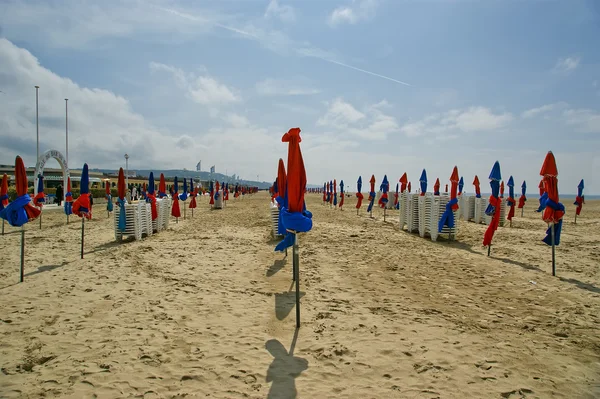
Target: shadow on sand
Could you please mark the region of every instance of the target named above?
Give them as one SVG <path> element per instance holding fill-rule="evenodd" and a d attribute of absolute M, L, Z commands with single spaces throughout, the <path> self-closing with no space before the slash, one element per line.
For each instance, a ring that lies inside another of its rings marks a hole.
<path fill-rule="evenodd" d="M 600 288 L 592 284 L 582 282 L 576 279 L 559 277 L 560 281 L 569 283 L 574 285 L 581 289 L 586 290 L 590 292 L 600 294 Z"/>
<path fill-rule="evenodd" d="M 51 271 L 69 264 L 69 262 L 64 262 L 61 264 L 49 265 L 39 266 L 37 270 L 24 274 L 24 277 L 27 277 L 35 275 L 43 272 L 50 271 Z"/>
<path fill-rule="evenodd" d="M 295 291 L 287 291 L 289 292 L 275 293 L 275 310 L 276 316 L 278 320 L 282 320 L 286 318 L 289 314 L 296 304 L 296 295 Z M 304 292 L 300 292 L 300 299 L 306 294 Z"/>
<path fill-rule="evenodd" d="M 275 274 L 285 266 L 287 262 L 285 257 L 284 259 L 280 260 L 275 260 L 273 264 L 267 269 L 266 276 L 269 277 L 273 276 Z"/>
<path fill-rule="evenodd" d="M 288 353 L 282 343 L 275 339 L 272 339 L 266 342 L 265 347 L 274 358 L 268 369 L 266 375 L 266 383 L 272 382 L 267 398 L 270 399 L 293 399 L 297 397 L 297 392 L 295 384 L 295 378 L 299 377 L 302 372 L 308 369 L 308 362 L 305 358 L 295 357 L 293 354 L 298 335 L 298 329 L 296 329 L 294 335 L 293 340 Z"/>

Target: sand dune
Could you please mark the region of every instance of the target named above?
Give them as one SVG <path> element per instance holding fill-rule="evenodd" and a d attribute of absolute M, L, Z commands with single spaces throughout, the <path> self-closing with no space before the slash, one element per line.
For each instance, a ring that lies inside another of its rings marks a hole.
<path fill-rule="evenodd" d="M 86 259 L 79 259 L 80 221 L 75 217 L 67 227 L 60 212 L 45 212 L 42 231 L 35 222 L 26 228 L 26 275 L 24 284 L 17 284 L 20 234 L 10 226 L 0 241 L 0 398 L 72 397 L 119 398 L 123 397 L 168 398 L 197 397 L 234 398 L 600 398 L 600 202 L 588 201 L 576 225 L 572 221 L 575 207 L 568 203 L 561 245 L 557 249 L 557 277 L 551 277 L 550 250 L 542 241 L 545 224 L 533 210 L 538 201 L 529 200 L 524 219 L 516 217 L 513 228 L 498 228 L 490 258 L 481 244 L 485 226 L 461 221 L 457 242 L 434 242 L 398 230 L 397 213 L 389 210 L 386 224 L 379 209 L 370 220 L 363 210 L 357 218 L 352 198 L 347 201 L 345 212 L 322 206 L 319 195 L 307 195 L 307 205 L 314 215 L 314 229 L 300 237 L 301 253 L 302 327 L 294 336 L 294 295 L 291 278 L 291 260 L 273 252 L 267 195 L 263 193 L 232 202 L 224 210 L 210 211 L 204 197 L 194 217 L 171 224 L 169 230 L 139 242 L 114 243 L 111 219 L 96 205 L 94 219 L 86 224 Z"/>

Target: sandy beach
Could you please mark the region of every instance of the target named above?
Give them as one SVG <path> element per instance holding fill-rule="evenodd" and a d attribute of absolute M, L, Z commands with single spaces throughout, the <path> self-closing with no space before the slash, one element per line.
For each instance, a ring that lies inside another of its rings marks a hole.
<path fill-rule="evenodd" d="M 210 211 L 207 197 L 201 197 L 194 217 L 171 222 L 168 230 L 139 241 L 115 243 L 112 220 L 101 205 L 94 205 L 94 219 L 86 224 L 85 260 L 79 259 L 81 221 L 75 216 L 67 227 L 62 211 L 45 212 L 41 231 L 36 220 L 27 226 L 25 283 L 18 284 L 20 232 L 8 226 L 0 242 L 0 397 L 5 398 L 201 398 L 600 398 L 600 201 L 587 201 L 576 225 L 572 221 L 576 209 L 568 199 L 561 244 L 557 249 L 557 278 L 551 275 L 551 249 L 541 242 L 546 226 L 537 212 L 537 198 L 529 199 L 523 219 L 518 209 L 512 228 L 502 227 L 496 232 L 491 258 L 481 244 L 486 226 L 461 221 L 456 242 L 434 241 L 398 230 L 398 211 L 389 211 L 386 223 L 379 208 L 370 220 L 364 206 L 357 217 L 354 198 L 348 198 L 343 211 L 323 206 L 319 194 L 306 194 L 307 208 L 314 213 L 314 230 L 300 237 L 300 269 L 302 300 L 302 326 L 295 337 L 295 316 L 290 257 L 273 252 L 267 192 L 228 202 L 226 209 Z"/>

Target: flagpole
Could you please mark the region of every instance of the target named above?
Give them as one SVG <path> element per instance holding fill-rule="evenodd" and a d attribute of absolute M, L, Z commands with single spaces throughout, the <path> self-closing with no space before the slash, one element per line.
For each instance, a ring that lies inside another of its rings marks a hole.
<path fill-rule="evenodd" d="M 39 86 L 35 85 L 37 86 L 34 86 L 36 90 L 36 164 L 39 159 L 39 93 Z"/>
<path fill-rule="evenodd" d="M 67 163 L 66 167 L 67 171 L 69 167 L 68 146 L 68 98 L 65 98 L 65 122 L 66 144 L 65 150 L 66 163 Z M 63 193 L 63 201 L 66 206 L 66 200 L 67 186 L 66 181 L 68 178 L 68 176 L 63 176 L 63 182 L 64 186 Z M 69 216 L 68 214 L 66 215 L 67 219 L 67 225 L 69 222 Z"/>

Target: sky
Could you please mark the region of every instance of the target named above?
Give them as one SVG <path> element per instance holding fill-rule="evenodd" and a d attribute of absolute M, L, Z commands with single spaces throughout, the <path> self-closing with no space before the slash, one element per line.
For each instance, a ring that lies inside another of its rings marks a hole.
<path fill-rule="evenodd" d="M 437 176 L 444 185 L 456 164 L 469 192 L 474 175 L 479 175 L 484 187 L 494 162 L 499 160 L 504 180 L 513 175 L 518 188 L 525 179 L 532 195 L 537 192 L 540 168 L 546 153 L 552 150 L 558 163 L 560 192 L 572 194 L 583 177 L 588 195 L 600 192 L 600 2 L 592 0 L 422 0 L 238 0 L 204 1 L 180 0 L 34 1 L 1 0 L 0 5 L 0 164 L 13 164 L 16 155 L 21 155 L 27 165 L 35 165 L 36 145 L 35 85 L 39 86 L 40 151 L 65 149 L 65 98 L 69 99 L 69 163 L 73 169 L 87 162 L 91 168 L 116 168 L 124 166 L 124 153 L 130 154 L 129 169 L 193 169 L 201 159 L 203 171 L 215 164 L 217 172 L 239 175 L 246 179 L 275 180 L 279 158 L 287 159 L 287 145 L 280 139 L 291 127 L 301 127 L 302 149 L 309 185 L 342 178 L 352 191 L 360 174 L 367 181 L 373 173 L 379 183 L 386 173 L 393 186 L 405 171 L 415 187 L 423 167 L 432 183 Z"/>

